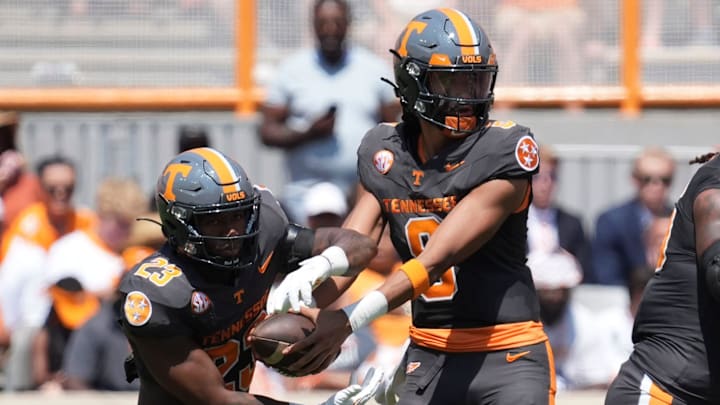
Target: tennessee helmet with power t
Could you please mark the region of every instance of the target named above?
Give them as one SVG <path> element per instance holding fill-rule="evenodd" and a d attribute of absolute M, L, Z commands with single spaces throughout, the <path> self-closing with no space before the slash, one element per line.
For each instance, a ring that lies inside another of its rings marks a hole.
<path fill-rule="evenodd" d="M 215 149 L 206 147 L 188 150 L 178 155 L 167 164 L 157 182 L 156 193 L 156 201 L 162 225 L 162 230 L 170 245 L 176 248 L 191 258 L 222 269 L 242 269 L 253 265 L 257 262 L 259 224 L 260 196 L 249 180 L 244 170 L 237 162 Z M 198 227 L 199 218 L 222 214 L 231 214 L 245 228 L 233 235 L 203 235 Z M 231 246 L 235 253 L 229 256 L 213 253 L 213 247 L 218 245 Z"/>
<path fill-rule="evenodd" d="M 483 29 L 463 12 L 449 8 L 440 8 L 427 11 L 418 15 L 410 21 L 397 40 L 395 48 L 391 51 L 395 56 L 394 70 L 395 74 L 395 91 L 401 102 L 404 113 L 413 115 L 446 129 L 445 134 L 452 137 L 463 137 L 480 129 L 487 123 L 490 109 L 493 102 L 493 91 L 498 69 L 493 48 Z"/>

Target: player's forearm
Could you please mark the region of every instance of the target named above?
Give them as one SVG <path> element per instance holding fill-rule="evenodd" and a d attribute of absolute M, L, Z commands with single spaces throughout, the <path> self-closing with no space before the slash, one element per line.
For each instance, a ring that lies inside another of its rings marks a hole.
<path fill-rule="evenodd" d="M 339 309 L 348 302 L 338 302 L 338 300 L 352 284 L 352 282 L 357 278 L 340 276 L 338 277 L 330 277 L 313 291 L 313 295 L 317 307 L 320 308 Z"/>
<path fill-rule="evenodd" d="M 387 280 L 377 289 L 388 299 L 388 312 L 402 305 L 413 298 L 413 285 L 407 275 L 401 271 L 397 271 L 388 276 Z"/>
<path fill-rule="evenodd" d="M 430 284 L 437 280 L 451 267 L 463 262 L 479 250 L 490 240 L 494 237 L 510 215 L 520 206 L 524 198 L 528 185 L 525 179 L 515 180 L 494 180 L 479 186 L 461 200 L 436 229 L 417 258 L 430 275 Z"/>
<path fill-rule="evenodd" d="M 357 331 L 379 317 L 398 307 L 404 303 L 420 294 L 420 290 L 425 291 L 429 286 L 427 273 L 423 277 L 420 273 L 415 276 L 424 279 L 419 283 L 415 280 L 414 282 L 402 268 L 408 264 L 407 261 L 398 271 L 390 275 L 383 284 L 376 290 L 372 291 L 355 304 L 342 308 L 348 319 L 348 324 L 351 331 Z M 417 260 L 411 262 L 409 267 L 415 267 Z M 425 286 L 419 287 L 416 284 L 422 284 Z"/>
<path fill-rule="evenodd" d="M 720 239 L 720 189 L 707 189 L 699 194 L 694 202 L 693 212 L 694 218 L 696 238 L 696 249 L 698 256 L 702 256 L 707 248 Z"/>
<path fill-rule="evenodd" d="M 373 240 L 366 236 L 352 230 L 332 228 L 322 228 L 316 234 L 316 239 L 313 254 L 321 254 L 327 247 L 336 246 L 342 249 L 347 257 L 348 267 L 347 271 L 341 275 L 348 276 L 352 276 L 356 275 L 369 264 L 372 259 L 377 253 L 377 246 Z"/>

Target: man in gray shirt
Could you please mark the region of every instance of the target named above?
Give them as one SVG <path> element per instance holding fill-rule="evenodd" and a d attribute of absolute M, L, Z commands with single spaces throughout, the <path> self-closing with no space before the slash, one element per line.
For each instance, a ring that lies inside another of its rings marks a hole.
<path fill-rule="evenodd" d="M 395 121 L 399 118 L 400 108 L 391 86 L 381 81 L 381 77 L 392 77 L 390 53 L 384 61 L 368 50 L 347 44 L 346 36 L 350 21 L 350 9 L 345 0 L 316 0 L 313 9 L 313 25 L 316 38 L 316 47 L 302 50 L 286 58 L 278 69 L 274 81 L 269 85 L 266 100 L 261 109 L 262 119 L 258 132 L 264 145 L 281 148 L 286 151 L 286 169 L 289 181 L 281 196 L 281 201 L 291 220 L 303 224 L 306 217 L 301 200 L 309 187 L 320 181 L 328 181 L 340 187 L 346 195 L 350 195 L 357 181 L 356 166 L 356 151 L 365 132 L 380 122 Z"/>

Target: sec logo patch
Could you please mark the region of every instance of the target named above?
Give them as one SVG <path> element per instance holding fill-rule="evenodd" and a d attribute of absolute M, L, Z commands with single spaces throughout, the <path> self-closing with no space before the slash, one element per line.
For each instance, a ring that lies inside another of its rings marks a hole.
<path fill-rule="evenodd" d="M 191 299 L 191 309 L 194 314 L 201 314 L 205 312 L 209 309 L 211 305 L 211 301 L 209 297 L 205 293 L 198 291 L 193 291 Z"/>
<path fill-rule="evenodd" d="M 520 138 L 516 146 L 515 156 L 518 163 L 525 171 L 532 171 L 538 168 L 539 162 L 538 146 L 532 137 L 527 135 Z"/>
<path fill-rule="evenodd" d="M 142 326 L 148 322 L 152 314 L 152 306 L 150 301 L 145 294 L 139 291 L 131 291 L 126 297 L 123 309 L 125 318 L 130 325 L 137 326 Z"/>
<path fill-rule="evenodd" d="M 381 174 L 385 174 L 389 172 L 394 162 L 394 154 L 388 150 L 384 149 L 375 153 L 373 158 L 373 162 L 375 167 Z"/>

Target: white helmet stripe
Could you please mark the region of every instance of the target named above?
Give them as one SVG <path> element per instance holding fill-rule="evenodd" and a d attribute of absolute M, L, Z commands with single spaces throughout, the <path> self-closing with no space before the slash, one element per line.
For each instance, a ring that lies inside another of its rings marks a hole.
<path fill-rule="evenodd" d="M 219 152 L 211 148 L 199 148 L 191 150 L 201 156 L 208 161 L 218 176 L 218 180 L 223 186 L 223 192 L 226 193 L 240 191 L 239 175 L 231 163 Z"/>
<path fill-rule="evenodd" d="M 470 19 L 465 13 L 452 8 L 442 8 L 441 10 L 452 22 L 459 38 L 457 38 L 459 44 L 464 45 L 475 44 L 475 46 L 469 47 L 463 47 L 462 53 L 475 55 L 480 53 L 479 41 L 480 40 Z"/>

